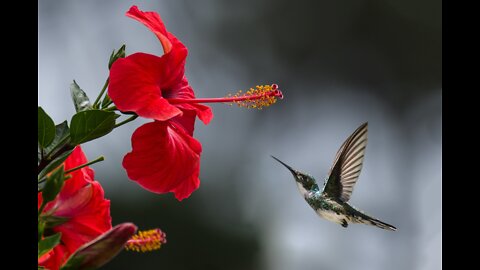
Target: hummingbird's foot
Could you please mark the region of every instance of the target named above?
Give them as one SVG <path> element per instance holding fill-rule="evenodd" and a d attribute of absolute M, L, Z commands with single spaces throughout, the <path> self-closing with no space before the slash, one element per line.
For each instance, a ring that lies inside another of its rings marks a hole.
<path fill-rule="evenodd" d="M 349 227 L 348 226 L 348 224 L 346 220 L 344 219 L 343 218 L 341 226 L 345 228 Z"/>

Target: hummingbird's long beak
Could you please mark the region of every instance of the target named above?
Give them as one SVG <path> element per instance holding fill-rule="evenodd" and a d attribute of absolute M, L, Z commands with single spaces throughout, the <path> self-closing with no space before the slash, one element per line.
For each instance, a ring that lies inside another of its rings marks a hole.
<path fill-rule="evenodd" d="M 273 158 L 283 165 L 295 176 L 296 174 L 294 169 L 277 158 L 272 155 L 270 156 Z"/>

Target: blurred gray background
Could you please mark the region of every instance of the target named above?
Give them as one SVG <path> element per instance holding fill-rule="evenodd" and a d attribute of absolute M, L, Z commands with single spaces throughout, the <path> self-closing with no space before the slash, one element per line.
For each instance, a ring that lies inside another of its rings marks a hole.
<path fill-rule="evenodd" d="M 215 116 L 209 127 L 197 121 L 195 136 L 204 145 L 201 160 L 201 187 L 183 202 L 176 201 L 172 194 L 158 195 L 147 192 L 128 179 L 121 164 L 124 154 L 131 150 L 130 135 L 146 120 L 137 120 L 96 141 L 87 143 L 83 147 L 90 160 L 104 154 L 106 161 L 95 165 L 96 179 L 103 184 L 106 196 L 111 199 L 113 224 L 130 221 L 145 229 L 159 227 L 167 233 L 168 243 L 159 251 L 143 254 L 123 252 L 104 269 L 267 269 L 271 270 L 348 269 L 441 269 L 442 240 L 441 201 L 442 166 L 441 1 L 386 0 L 316 1 L 259 0 L 229 1 L 222 0 L 130 1 L 61 1 L 41 0 L 38 13 L 38 103 L 59 123 L 75 114 L 68 89 L 73 78 L 94 100 L 108 75 L 107 63 L 111 51 L 126 43 L 128 54 L 140 51 L 160 55 L 162 49 L 156 37 L 139 23 L 123 15 L 132 4 L 159 13 L 167 26 L 189 49 L 186 74 L 198 97 L 218 97 L 260 84 L 278 83 L 286 98 L 263 111 L 249 110 L 218 104 L 212 106 Z M 351 225 L 347 229 L 319 218 L 298 193 L 291 174 L 268 155 L 274 155 L 296 168 L 314 175 L 322 184 L 337 150 L 345 139 L 364 121 L 369 121 L 369 140 L 363 169 L 350 203 L 370 214 L 398 227 L 397 233 L 363 225 Z"/>

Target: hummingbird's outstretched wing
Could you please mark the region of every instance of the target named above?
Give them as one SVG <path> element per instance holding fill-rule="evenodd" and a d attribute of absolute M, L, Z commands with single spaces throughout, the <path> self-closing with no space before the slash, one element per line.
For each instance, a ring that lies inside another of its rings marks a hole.
<path fill-rule="evenodd" d="M 332 167 L 329 172 L 323 192 L 332 197 L 337 198 L 346 203 L 350 198 L 355 184 L 360 174 L 363 162 L 365 150 L 367 143 L 368 124 L 367 122 L 363 124 L 351 135 L 347 139 L 342 145 L 337 153 Z"/>

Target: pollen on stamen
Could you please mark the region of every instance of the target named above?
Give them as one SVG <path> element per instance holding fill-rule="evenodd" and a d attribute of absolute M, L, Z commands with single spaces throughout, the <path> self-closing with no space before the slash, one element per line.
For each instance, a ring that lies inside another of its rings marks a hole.
<path fill-rule="evenodd" d="M 166 244 L 167 240 L 166 239 L 166 234 L 159 229 L 154 229 L 146 231 L 140 231 L 129 239 L 125 246 L 126 250 L 140 252 L 146 252 L 161 249 L 162 244 Z"/>
<path fill-rule="evenodd" d="M 258 85 L 254 88 L 251 88 L 243 94 L 241 89 L 236 94 L 232 95 L 234 99 L 229 105 L 235 104 L 240 107 L 247 108 L 252 108 L 261 110 L 262 108 L 267 107 L 277 102 L 277 98 L 279 99 L 283 99 L 283 95 L 276 84 L 270 85 Z M 232 97 L 231 93 L 226 97 L 230 98 Z"/>

